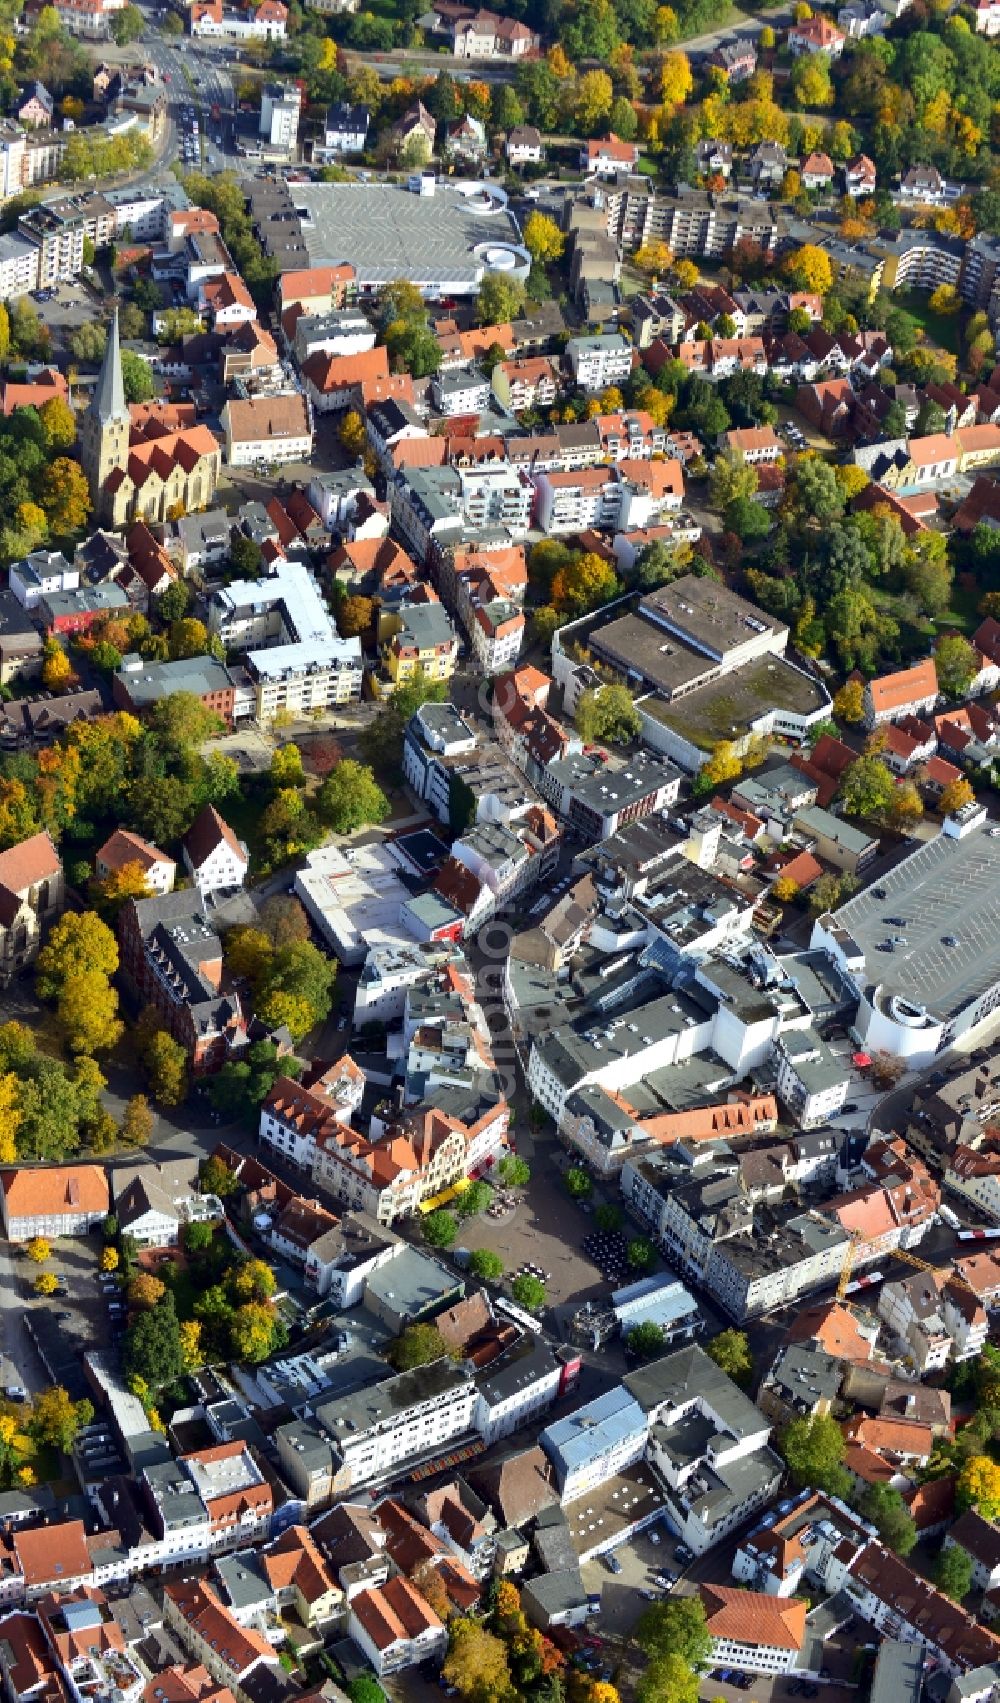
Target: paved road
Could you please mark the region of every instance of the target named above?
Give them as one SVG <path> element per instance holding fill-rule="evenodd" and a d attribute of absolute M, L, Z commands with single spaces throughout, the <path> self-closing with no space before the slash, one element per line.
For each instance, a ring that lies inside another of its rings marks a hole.
<path fill-rule="evenodd" d="M 471 61 L 448 54 L 429 52 L 425 49 L 398 49 L 390 53 L 346 52 L 348 64 L 365 64 L 375 69 L 381 79 L 386 80 L 420 71 L 435 76 L 445 69 L 458 75 L 461 79 L 501 83 L 516 81 L 517 66 L 509 63 L 500 65 L 487 61 Z M 762 17 L 747 17 L 737 23 L 684 40 L 678 44 L 688 53 L 698 55 L 710 52 L 723 42 L 756 39 L 764 27 L 781 28 L 791 23 L 794 8 L 786 4 L 775 8 Z"/>

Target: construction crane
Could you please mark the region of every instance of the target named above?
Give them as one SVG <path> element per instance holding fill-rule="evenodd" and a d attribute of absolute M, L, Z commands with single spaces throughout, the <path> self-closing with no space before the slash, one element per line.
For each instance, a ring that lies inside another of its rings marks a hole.
<path fill-rule="evenodd" d="M 851 1232 L 837 1287 L 836 1301 L 844 1302 L 859 1249 L 869 1245 L 857 1232 Z M 924 1272 L 941 1275 L 941 1269 L 905 1250 L 898 1248 L 886 1253 L 886 1258 L 896 1259 Z M 965 1279 L 953 1271 L 948 1277 L 947 1281 L 965 1290 L 979 1300 L 977 1292 Z"/>

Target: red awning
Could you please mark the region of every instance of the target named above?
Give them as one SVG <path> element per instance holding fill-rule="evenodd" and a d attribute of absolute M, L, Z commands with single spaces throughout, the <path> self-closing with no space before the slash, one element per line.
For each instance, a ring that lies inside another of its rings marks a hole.
<path fill-rule="evenodd" d="M 872 1062 L 871 1056 L 865 1052 L 858 1052 L 852 1055 L 852 1061 L 855 1066 L 862 1069 L 870 1066 Z"/>

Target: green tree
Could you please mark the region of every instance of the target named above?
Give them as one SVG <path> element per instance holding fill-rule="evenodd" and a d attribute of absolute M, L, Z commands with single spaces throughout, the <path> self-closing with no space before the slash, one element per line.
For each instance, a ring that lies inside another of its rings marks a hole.
<path fill-rule="evenodd" d="M 258 576 L 262 566 L 263 558 L 260 546 L 255 541 L 239 531 L 234 531 L 230 544 L 230 564 L 237 577 L 252 579 Z"/>
<path fill-rule="evenodd" d="M 626 1336 L 626 1346 L 629 1353 L 641 1359 L 654 1359 L 665 1353 L 666 1341 L 662 1327 L 652 1322 L 648 1321 L 635 1326 Z"/>
<path fill-rule="evenodd" d="M 483 1181 L 473 1181 L 459 1196 L 456 1202 L 456 1210 L 461 1219 L 471 1218 L 486 1210 L 493 1198 L 493 1191 L 490 1185 Z"/>
<path fill-rule="evenodd" d="M 887 814 L 891 807 L 895 789 L 893 776 L 883 761 L 876 755 L 861 755 L 845 770 L 840 787 L 840 794 L 846 813 L 869 819 L 877 819 Z"/>
<path fill-rule="evenodd" d="M 859 1511 L 874 1526 L 883 1542 L 902 1556 L 908 1555 L 917 1542 L 918 1535 L 915 1522 L 900 1492 L 889 1484 L 876 1483 L 869 1486 L 860 1500 Z"/>
<path fill-rule="evenodd" d="M 574 1166 L 567 1169 L 564 1175 L 564 1184 L 571 1198 L 582 1200 L 589 1198 L 593 1189 L 592 1179 L 587 1171 L 580 1167 Z"/>
<path fill-rule="evenodd" d="M 142 1378 L 151 1390 L 157 1390 L 175 1381 L 184 1370 L 183 1353 L 173 1297 L 168 1290 L 152 1308 L 137 1315 L 126 1332 L 124 1352 L 125 1371 L 128 1376 Z"/>
<path fill-rule="evenodd" d="M 631 1270 L 638 1272 L 647 1272 L 651 1270 L 655 1262 L 655 1250 L 652 1243 L 646 1237 L 634 1237 L 627 1243 L 626 1254 L 628 1264 Z"/>
<path fill-rule="evenodd" d="M 156 393 L 152 370 L 148 362 L 141 356 L 129 350 L 121 350 L 121 363 L 126 399 L 130 403 L 141 403 L 152 399 Z"/>
<path fill-rule="evenodd" d="M 969 641 L 957 634 L 948 634 L 939 639 L 935 650 L 934 657 L 939 686 L 947 696 L 957 699 L 965 695 L 978 670 L 978 656 Z"/>
<path fill-rule="evenodd" d="M 477 316 L 480 325 L 485 326 L 506 324 L 516 318 L 524 308 L 526 296 L 524 284 L 515 279 L 509 278 L 502 273 L 488 272 L 484 277 L 480 288 L 477 303 Z"/>
<path fill-rule="evenodd" d="M 163 1029 L 157 1028 L 143 1040 L 141 1055 L 146 1072 L 150 1091 L 154 1099 L 164 1107 L 173 1107 L 182 1104 L 188 1092 L 187 1055 L 184 1048 Z"/>
<path fill-rule="evenodd" d="M 846 1451 L 846 1441 L 834 1418 L 829 1415 L 812 1415 L 792 1420 L 779 1436 L 778 1446 L 786 1461 L 794 1483 L 801 1488 L 807 1487 L 843 1497 L 849 1494 L 850 1480 L 842 1465 Z"/>
<path fill-rule="evenodd" d="M 598 1229 L 607 1233 L 618 1232 L 622 1227 L 625 1218 L 620 1207 L 612 1203 L 606 1203 L 597 1207 L 594 1215 L 595 1223 Z"/>
<path fill-rule="evenodd" d="M 406 1327 L 400 1335 L 385 1350 L 386 1357 L 396 1370 L 400 1372 L 414 1369 L 450 1355 L 449 1347 L 437 1326 L 430 1323 L 416 1323 Z"/>
<path fill-rule="evenodd" d="M 469 1269 L 479 1280 L 496 1282 L 502 1278 L 504 1273 L 504 1265 L 502 1260 L 498 1255 L 487 1249 L 474 1250 L 470 1257 Z"/>
<path fill-rule="evenodd" d="M 219 715 L 202 703 L 196 695 L 189 691 L 178 691 L 161 698 L 149 713 L 147 724 L 156 742 L 168 759 L 184 763 L 206 741 L 224 731 L 225 725 Z"/>
<path fill-rule="evenodd" d="M 145 30 L 145 21 L 139 8 L 131 4 L 127 5 L 112 16 L 111 32 L 117 46 L 125 46 L 142 38 Z"/>
<path fill-rule="evenodd" d="M 514 1278 L 511 1287 L 512 1297 L 520 1306 L 533 1313 L 539 1312 L 546 1305 L 546 1288 L 544 1282 L 531 1274 L 524 1273 Z"/>
<path fill-rule="evenodd" d="M 641 718 L 627 687 L 619 684 L 608 684 L 583 692 L 578 701 L 574 717 L 578 733 L 585 743 L 595 743 L 603 740 L 615 744 L 626 744 L 640 735 L 642 725 Z"/>
<path fill-rule="evenodd" d="M 498 1173 L 501 1182 L 507 1187 L 523 1187 L 529 1182 L 531 1173 L 527 1162 L 514 1154 L 508 1154 L 499 1162 Z"/>
<path fill-rule="evenodd" d="M 195 1220 L 184 1225 L 182 1233 L 182 1242 L 185 1253 L 193 1258 L 208 1252 L 213 1243 L 215 1228 L 211 1223 L 201 1220 Z"/>
<path fill-rule="evenodd" d="M 967 1551 L 957 1544 L 942 1548 L 936 1563 L 933 1576 L 935 1585 L 944 1595 L 957 1602 L 961 1602 L 968 1594 L 972 1584 L 973 1570 L 973 1560 Z"/>
<path fill-rule="evenodd" d="M 240 1185 L 237 1177 L 226 1165 L 224 1161 L 213 1154 L 201 1163 L 199 1171 L 199 1188 L 203 1194 L 216 1196 L 221 1199 L 226 1199 L 237 1191 Z"/>
<path fill-rule="evenodd" d="M 455 1213 L 442 1209 L 429 1213 L 423 1220 L 422 1229 L 424 1241 L 430 1246 L 445 1249 L 454 1245 L 458 1232 L 458 1222 Z"/>
<path fill-rule="evenodd" d="M 767 510 L 751 498 L 741 497 L 736 499 L 727 506 L 723 515 L 724 524 L 727 531 L 734 534 L 746 545 L 756 542 L 767 536 L 771 529 L 771 521 Z"/>
<path fill-rule="evenodd" d="M 699 1596 L 676 1598 L 650 1605 L 639 1618 L 634 1635 L 638 1644 L 652 1660 L 675 1656 L 693 1670 L 698 1670 L 706 1664 L 711 1653 L 712 1639 L 707 1630 L 705 1610 Z"/>
<path fill-rule="evenodd" d="M 731 1328 L 723 1331 L 706 1345 L 706 1352 L 727 1375 L 739 1384 L 746 1385 L 752 1376 L 753 1366 L 748 1335 L 744 1332 Z"/>
<path fill-rule="evenodd" d="M 370 1674 L 362 1674 L 346 1682 L 344 1688 L 352 1703 L 387 1703 L 386 1695 L 381 1688 Z"/>
<path fill-rule="evenodd" d="M 636 1687 L 636 1703 L 697 1703 L 701 1695 L 701 1678 L 679 1655 L 670 1654 L 664 1657 L 656 1658 L 648 1664 Z"/>
<path fill-rule="evenodd" d="M 361 827 L 376 824 L 385 820 L 389 813 L 389 803 L 375 779 L 373 769 L 347 758 L 336 766 L 322 783 L 316 797 L 316 809 L 321 821 L 336 834 L 349 834 Z"/>
<path fill-rule="evenodd" d="M 717 457 L 710 481 L 710 495 L 714 506 L 721 511 L 737 500 L 752 498 L 757 492 L 759 481 L 756 466 L 747 463 L 742 452 L 725 450 Z"/>

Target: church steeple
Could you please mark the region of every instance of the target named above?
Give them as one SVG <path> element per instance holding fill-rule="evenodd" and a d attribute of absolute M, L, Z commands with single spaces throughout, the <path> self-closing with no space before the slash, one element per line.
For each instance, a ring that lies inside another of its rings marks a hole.
<path fill-rule="evenodd" d="M 81 423 L 80 438 L 80 459 L 88 480 L 96 516 L 100 519 L 109 519 L 108 493 L 104 490 L 110 475 L 117 470 L 127 468 L 130 437 L 130 416 L 125 394 L 121 357 L 117 304 L 95 392 Z"/>
<path fill-rule="evenodd" d="M 111 328 L 93 401 L 91 406 L 98 420 L 105 425 L 115 421 L 127 421 L 129 417 L 125 396 L 121 358 L 118 309 L 117 304 L 114 309 Z"/>

